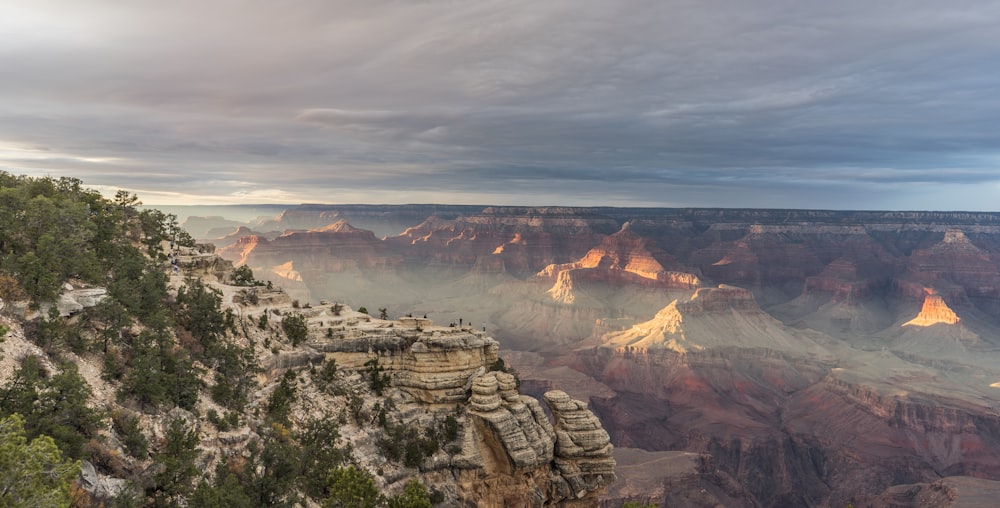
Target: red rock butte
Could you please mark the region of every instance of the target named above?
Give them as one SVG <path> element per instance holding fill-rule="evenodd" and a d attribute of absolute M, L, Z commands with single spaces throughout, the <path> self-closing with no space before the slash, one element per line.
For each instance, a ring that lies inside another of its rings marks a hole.
<path fill-rule="evenodd" d="M 945 302 L 943 298 L 935 293 L 932 289 L 928 289 L 921 309 L 918 315 L 913 319 L 903 324 L 903 326 L 918 326 L 925 327 L 937 324 L 942 324 L 953 325 L 959 323 L 960 319 L 957 315 Z"/>

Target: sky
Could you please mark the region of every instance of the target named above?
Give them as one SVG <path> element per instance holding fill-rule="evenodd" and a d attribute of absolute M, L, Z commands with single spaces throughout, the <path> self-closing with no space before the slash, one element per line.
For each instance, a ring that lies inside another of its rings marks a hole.
<path fill-rule="evenodd" d="M 600 206 L 745 207 L 905 210 L 1000 210 L 1000 1 L 628 0 L 428 0 L 176 1 L 6 0 L 0 4 L 0 171 L 34 176 L 75 177 L 108 194 L 125 188 L 147 204 L 308 203 L 424 203 Z"/>

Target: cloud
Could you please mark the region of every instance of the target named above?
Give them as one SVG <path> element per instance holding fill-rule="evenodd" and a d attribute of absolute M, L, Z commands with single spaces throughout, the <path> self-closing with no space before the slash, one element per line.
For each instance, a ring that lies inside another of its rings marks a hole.
<path fill-rule="evenodd" d="M 92 184 L 143 189 L 167 200 L 273 199 L 316 202 L 370 196 L 406 202 L 429 198 L 467 202 L 726 205 L 855 208 L 950 206 L 996 208 L 994 198 L 955 199 L 972 186 L 997 183 L 998 80 L 1000 6 L 986 1 L 867 3 L 854 0 L 821 4 L 786 1 L 487 1 L 478 2 L 304 1 L 294 7 L 262 1 L 135 3 L 38 0 L 0 5 L 0 55 L 0 165 L 5 171 L 77 176 Z M 939 193 L 928 197 L 926 184 L 938 184 Z"/>

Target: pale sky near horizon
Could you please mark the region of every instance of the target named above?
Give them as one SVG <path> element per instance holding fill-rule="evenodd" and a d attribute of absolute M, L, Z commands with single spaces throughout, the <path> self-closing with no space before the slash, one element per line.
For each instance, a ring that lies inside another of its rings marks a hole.
<path fill-rule="evenodd" d="M 953 1 L 649 0 L 326 1 L 170 1 L 9 0 L 0 4 L 0 169 L 15 174 L 73 176 L 102 191 L 131 190 L 147 204 L 294 203 L 406 203 L 746 207 L 1000 211 L 1000 1 Z"/>

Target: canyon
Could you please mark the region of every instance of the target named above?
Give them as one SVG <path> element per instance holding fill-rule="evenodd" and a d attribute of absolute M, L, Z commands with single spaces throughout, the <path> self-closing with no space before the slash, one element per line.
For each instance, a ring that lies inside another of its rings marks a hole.
<path fill-rule="evenodd" d="M 519 396 L 547 400 L 548 407 L 567 405 L 558 393 L 584 402 L 606 429 L 618 463 L 618 481 L 609 487 L 602 504 L 615 507 L 626 501 L 692 506 L 941 506 L 978 506 L 1000 492 L 1000 311 L 1000 214 L 959 212 L 863 212 L 788 210 L 332 205 L 304 205 L 254 220 L 188 218 L 200 240 L 216 244 L 218 254 L 305 302 L 334 301 L 395 316 L 423 316 L 498 339 L 506 362 L 518 370 L 522 396 L 503 391 L 509 381 L 497 373 L 475 381 L 472 414 L 481 414 L 477 430 L 504 437 L 501 421 L 517 420 L 529 428 L 520 444 L 526 465 L 539 456 L 538 441 L 549 434 L 530 425 L 538 403 L 522 405 Z M 446 404 L 453 386 L 413 385 L 411 395 L 430 404 Z"/>

